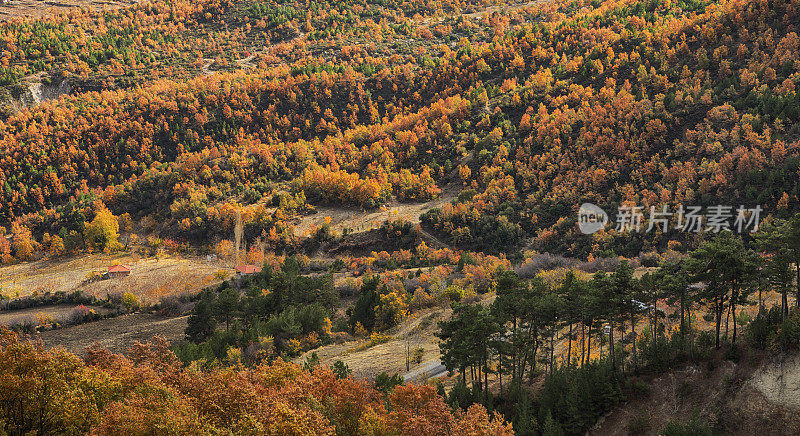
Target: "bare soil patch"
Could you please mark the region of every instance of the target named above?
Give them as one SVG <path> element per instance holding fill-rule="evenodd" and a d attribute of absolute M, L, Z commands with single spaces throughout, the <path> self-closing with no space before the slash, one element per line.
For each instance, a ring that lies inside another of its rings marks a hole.
<path fill-rule="evenodd" d="M 694 415 L 711 427 L 719 429 L 725 434 L 741 435 L 764 434 L 799 434 L 800 423 L 795 409 L 789 408 L 770 400 L 748 381 L 754 373 L 774 371 L 774 363 L 767 360 L 760 364 L 757 356 L 753 356 L 756 366 L 750 364 L 750 356 L 741 359 L 738 363 L 722 360 L 717 356 L 713 369 L 706 364 L 688 364 L 676 370 L 643 379 L 649 388 L 649 394 L 629 401 L 616 408 L 598 422 L 588 433 L 594 435 L 631 435 L 629 424 L 638 417 L 645 417 L 649 427 L 641 434 L 658 435 L 670 420 L 687 423 Z"/>

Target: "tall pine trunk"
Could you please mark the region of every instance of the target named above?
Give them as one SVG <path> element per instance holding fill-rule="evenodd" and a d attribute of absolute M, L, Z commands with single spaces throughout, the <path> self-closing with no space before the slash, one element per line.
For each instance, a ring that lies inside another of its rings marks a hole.
<path fill-rule="evenodd" d="M 587 330 L 587 336 L 586 355 L 586 359 L 584 363 L 584 365 L 590 363 L 591 355 L 591 338 L 592 336 L 591 325 L 589 325 Z"/>
<path fill-rule="evenodd" d="M 569 327 L 568 348 L 567 365 L 571 364 L 571 358 L 572 340 L 572 336 L 573 326 L 572 322 L 570 322 Z"/>
<path fill-rule="evenodd" d="M 610 358 L 613 372 L 616 372 L 617 368 L 616 367 L 616 363 L 614 345 L 614 327 L 613 322 L 609 322 L 610 329 L 609 338 L 609 346 Z"/>
<path fill-rule="evenodd" d="M 729 323 L 731 312 L 731 306 L 729 303 L 729 305 L 726 312 L 725 327 L 725 340 L 729 339 Z"/>
<path fill-rule="evenodd" d="M 637 350 L 636 342 L 637 336 L 635 328 L 635 325 L 633 311 L 630 312 L 630 317 L 632 337 L 632 341 L 633 361 L 634 371 L 638 371 Z"/>
<path fill-rule="evenodd" d="M 581 324 L 581 348 L 579 361 L 581 366 L 584 364 L 586 345 L 585 329 L 585 325 L 582 321 Z"/>
<path fill-rule="evenodd" d="M 719 297 L 715 297 L 715 315 L 716 319 L 715 334 L 715 349 L 719 350 L 720 346 L 720 335 L 722 312 L 722 305 Z"/>
<path fill-rule="evenodd" d="M 795 261 L 796 269 L 796 307 L 800 308 L 800 259 L 799 259 Z"/>
<path fill-rule="evenodd" d="M 693 362 L 694 360 L 694 328 L 692 324 L 692 320 L 691 303 L 687 309 L 687 312 L 689 320 L 688 329 L 689 327 L 690 341 L 690 356 Z"/>
<path fill-rule="evenodd" d="M 781 292 L 782 296 L 781 305 L 782 319 L 786 320 L 785 319 L 788 314 L 788 304 L 787 289 L 784 287 Z"/>
<path fill-rule="evenodd" d="M 682 342 L 685 338 L 685 320 L 684 316 L 685 306 L 685 295 L 687 291 L 685 290 L 681 293 L 680 302 L 680 320 L 681 324 L 680 327 L 680 331 Z"/>

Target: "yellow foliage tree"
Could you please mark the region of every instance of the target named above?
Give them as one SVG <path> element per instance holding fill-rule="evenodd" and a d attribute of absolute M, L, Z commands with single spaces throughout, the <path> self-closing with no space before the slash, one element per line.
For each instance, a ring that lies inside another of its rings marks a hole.
<path fill-rule="evenodd" d="M 405 297 L 395 292 L 391 292 L 380 296 L 380 302 L 375 309 L 376 323 L 382 329 L 390 328 L 396 325 L 408 315 L 408 307 Z"/>
<path fill-rule="evenodd" d="M 31 259 L 36 248 L 34 240 L 29 229 L 23 225 L 16 223 L 12 223 L 11 228 L 12 239 L 11 246 L 14 252 L 14 256 L 19 260 L 27 260 Z"/>
<path fill-rule="evenodd" d="M 118 239 L 119 225 L 117 218 L 105 206 L 101 206 L 98 210 L 94 218 L 86 227 L 84 231 L 86 242 L 90 247 L 96 250 L 104 250 L 108 252 L 117 250 L 119 247 Z"/>

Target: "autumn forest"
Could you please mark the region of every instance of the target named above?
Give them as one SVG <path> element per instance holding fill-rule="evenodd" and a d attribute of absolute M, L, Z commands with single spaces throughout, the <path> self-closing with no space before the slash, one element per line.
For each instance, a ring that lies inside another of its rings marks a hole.
<path fill-rule="evenodd" d="M 800 342 L 800 0 L 684 0 L 145 0 L 122 6 L 56 7 L 44 17 L 0 16 L 0 353 L 0 434 L 399 434 L 727 434 L 767 429 L 780 434 L 795 423 L 784 400 L 774 414 L 741 419 L 757 407 L 745 402 L 744 382 L 728 398 L 706 406 L 690 389 L 672 412 L 655 411 L 666 395 L 652 378 L 691 367 L 707 375 L 696 383 L 725 392 L 720 380 L 755 380 L 774 356 L 794 356 Z M 155 332 L 123 346 L 109 339 L 74 346 L 49 336 L 146 318 Z M 652 211 L 730 205 L 730 225 L 681 227 L 683 215 L 647 229 Z M 605 210 L 612 223 L 595 232 L 582 232 L 579 209 L 586 202 Z M 642 209 L 642 229 L 620 226 L 619 212 Z M 756 226 L 737 233 L 734 218 Z"/>

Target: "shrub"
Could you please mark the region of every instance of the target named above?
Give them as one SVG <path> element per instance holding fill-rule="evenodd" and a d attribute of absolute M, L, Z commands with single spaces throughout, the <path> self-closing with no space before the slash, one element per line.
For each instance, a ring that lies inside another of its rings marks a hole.
<path fill-rule="evenodd" d="M 376 323 L 375 314 L 375 309 L 380 300 L 377 292 L 379 281 L 379 277 L 375 276 L 364 280 L 361 288 L 359 297 L 352 309 L 348 311 L 351 325 L 355 331 L 356 324 L 360 324 L 364 328 L 370 331 L 374 328 Z"/>
<path fill-rule="evenodd" d="M 441 303 L 458 302 L 463 298 L 466 292 L 463 288 L 454 285 L 450 285 L 437 296 Z"/>
<path fill-rule="evenodd" d="M 372 333 L 367 341 L 365 341 L 354 347 L 347 350 L 347 352 L 356 352 L 363 351 L 370 348 L 383 343 L 389 342 L 392 338 L 391 336 L 380 333 Z"/>
<path fill-rule="evenodd" d="M 124 308 L 126 312 L 132 312 L 138 309 L 140 305 L 138 297 L 132 293 L 126 291 L 122 296 L 120 304 Z"/>
<path fill-rule="evenodd" d="M 663 436 L 711 436 L 713 433 L 711 428 L 706 422 L 702 421 L 695 412 L 688 421 L 684 420 L 674 419 L 668 422 L 660 434 Z"/>
<path fill-rule="evenodd" d="M 380 295 L 380 302 L 375 308 L 376 328 L 383 330 L 393 327 L 398 324 L 401 320 L 407 316 L 408 312 L 408 308 L 405 297 L 395 292 L 391 292 L 384 295 Z"/>
<path fill-rule="evenodd" d="M 79 305 L 74 308 L 70 313 L 67 319 L 67 323 L 70 324 L 75 325 L 93 321 L 101 318 L 102 316 L 94 310 L 89 308 L 84 305 Z"/>
<path fill-rule="evenodd" d="M 744 337 L 748 345 L 754 348 L 762 350 L 766 349 L 775 334 L 778 327 L 783 321 L 780 306 L 776 305 L 764 313 L 760 314 L 745 327 Z"/>
<path fill-rule="evenodd" d="M 800 344 L 800 310 L 794 309 L 785 320 L 778 325 L 776 331 L 771 335 L 770 342 L 770 350 L 776 353 L 786 353 L 797 349 Z"/>
<path fill-rule="evenodd" d="M 352 373 L 352 371 L 346 363 L 341 360 L 336 360 L 331 368 L 334 373 L 338 379 L 343 379 L 349 377 Z"/>
<path fill-rule="evenodd" d="M 166 296 L 161 298 L 158 307 L 158 311 L 159 315 L 164 316 L 180 316 L 183 312 L 182 305 L 178 297 L 174 296 Z"/>
<path fill-rule="evenodd" d="M 597 419 L 618 403 L 624 399 L 619 379 L 613 372 L 607 361 L 599 360 L 580 367 L 568 366 L 554 370 L 546 378 L 539 399 L 542 413 L 549 412 L 558 427 L 569 433 L 581 433 L 595 423 Z"/>
<path fill-rule="evenodd" d="M 518 275 L 523 278 L 531 278 L 542 271 L 552 270 L 564 268 L 569 269 L 575 268 L 579 262 L 573 259 L 568 259 L 562 256 L 550 254 L 551 253 L 539 253 L 527 259 L 519 266 L 515 270 Z"/>
<path fill-rule="evenodd" d="M 424 352 L 425 352 L 424 348 L 419 347 L 413 350 L 411 358 L 411 361 L 415 364 L 419 364 L 421 363 L 424 356 Z"/>
<path fill-rule="evenodd" d="M 645 253 L 639 256 L 639 261 L 641 266 L 648 267 L 657 267 L 661 262 L 661 257 L 656 251 Z"/>
<path fill-rule="evenodd" d="M 375 378 L 374 383 L 375 389 L 385 394 L 387 394 L 396 388 L 396 387 L 404 384 L 403 380 L 397 373 L 391 376 L 385 371 L 378 374 Z"/>
<path fill-rule="evenodd" d="M 628 384 L 627 389 L 631 396 L 637 398 L 643 398 L 649 396 L 650 392 L 650 388 L 648 384 L 642 380 L 639 379 L 635 380 L 629 380 Z"/>
<path fill-rule="evenodd" d="M 650 429 L 650 417 L 648 413 L 644 410 L 640 410 L 628 423 L 628 428 L 629 434 L 633 435 L 637 435 L 646 434 Z"/>

